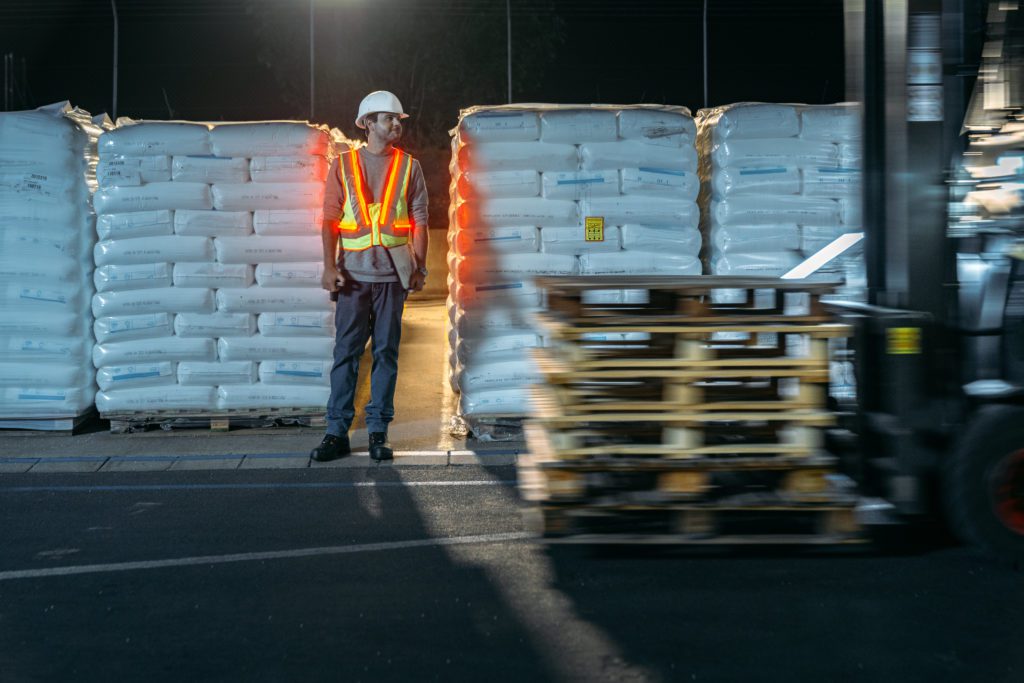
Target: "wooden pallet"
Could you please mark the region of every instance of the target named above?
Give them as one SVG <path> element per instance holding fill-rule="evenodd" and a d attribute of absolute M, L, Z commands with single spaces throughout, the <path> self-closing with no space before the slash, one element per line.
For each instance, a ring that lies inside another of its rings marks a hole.
<path fill-rule="evenodd" d="M 696 504 L 679 504 L 624 510 L 606 510 L 547 505 L 532 506 L 523 511 L 526 526 L 547 543 L 600 544 L 733 545 L 838 545 L 866 543 L 867 539 L 856 519 L 854 505 L 748 507 L 744 506 L 720 507 Z"/>
<path fill-rule="evenodd" d="M 537 283 L 546 290 L 549 310 L 574 322 L 613 319 L 619 322 L 658 321 L 663 323 L 683 319 L 691 323 L 719 323 L 727 317 L 732 323 L 744 322 L 763 323 L 773 321 L 823 322 L 831 319 L 820 298 L 832 292 L 839 283 L 811 283 L 770 278 L 698 277 L 612 277 L 538 278 Z M 600 289 L 630 289 L 646 291 L 646 301 L 642 303 L 598 303 L 592 298 L 588 300 L 588 293 Z M 733 295 L 728 303 L 716 302 L 713 294 L 728 289 Z"/>
<path fill-rule="evenodd" d="M 94 407 L 80 414 L 74 415 L 48 416 L 27 418 L 23 417 L 0 417 L 0 430 L 4 430 L 6 435 L 23 434 L 57 434 L 72 435 L 78 433 L 89 422 L 97 416 Z"/>
<path fill-rule="evenodd" d="M 111 433 L 133 433 L 155 428 L 167 430 L 180 429 L 208 429 L 212 432 L 227 432 L 234 428 L 260 428 L 290 425 L 322 428 L 326 426 L 326 417 L 323 408 L 264 408 L 260 409 L 241 409 L 218 411 L 190 411 L 170 410 L 125 412 L 101 414 L 101 418 L 109 420 Z"/>
<path fill-rule="evenodd" d="M 727 458 L 712 454 L 692 455 L 686 458 L 654 457 L 607 449 L 604 453 L 589 453 L 570 460 L 552 451 L 546 432 L 535 423 L 526 427 L 528 452 L 519 456 L 517 463 L 521 496 L 529 502 L 575 502 L 601 506 L 644 503 L 648 504 L 732 497 L 775 503 L 831 502 L 848 499 L 848 493 L 835 489 L 830 480 L 837 459 L 826 453 L 750 455 Z"/>

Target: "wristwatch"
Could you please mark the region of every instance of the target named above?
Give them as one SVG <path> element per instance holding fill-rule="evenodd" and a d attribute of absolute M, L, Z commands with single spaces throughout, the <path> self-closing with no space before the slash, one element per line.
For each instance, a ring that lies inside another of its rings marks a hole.
<path fill-rule="evenodd" d="M 428 269 L 423 266 L 419 266 L 421 267 L 417 267 L 417 271 L 425 277 L 428 275 Z"/>

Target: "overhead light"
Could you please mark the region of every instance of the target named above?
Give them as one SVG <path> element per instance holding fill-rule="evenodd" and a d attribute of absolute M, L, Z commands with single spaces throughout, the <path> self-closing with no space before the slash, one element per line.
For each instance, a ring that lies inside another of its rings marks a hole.
<path fill-rule="evenodd" d="M 863 232 L 845 233 L 837 238 L 788 272 L 781 276 L 782 279 L 803 279 L 811 275 L 861 241 L 864 236 Z"/>

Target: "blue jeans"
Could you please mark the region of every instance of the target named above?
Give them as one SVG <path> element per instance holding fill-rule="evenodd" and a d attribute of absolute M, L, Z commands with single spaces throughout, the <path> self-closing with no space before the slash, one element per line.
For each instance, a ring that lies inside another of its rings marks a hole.
<path fill-rule="evenodd" d="M 354 417 L 354 400 L 360 358 L 364 351 L 367 339 L 372 338 L 371 399 L 364 410 L 368 432 L 385 432 L 394 415 L 394 396 L 397 380 L 399 347 L 401 335 L 401 320 L 407 292 L 399 282 L 371 283 L 347 280 L 339 293 L 335 317 L 336 337 L 333 366 L 331 372 L 331 392 L 327 407 L 327 434 L 341 436 L 348 432 Z"/>

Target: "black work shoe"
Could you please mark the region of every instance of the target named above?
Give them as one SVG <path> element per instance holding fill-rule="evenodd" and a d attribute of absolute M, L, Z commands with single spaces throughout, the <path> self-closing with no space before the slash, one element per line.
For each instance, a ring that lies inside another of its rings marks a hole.
<path fill-rule="evenodd" d="M 318 446 L 311 451 L 311 457 L 314 461 L 325 462 L 350 455 L 351 451 L 348 435 L 338 436 L 327 434 Z"/>
<path fill-rule="evenodd" d="M 369 455 L 374 461 L 393 460 L 393 450 L 387 442 L 387 432 L 373 432 L 369 434 Z"/>

